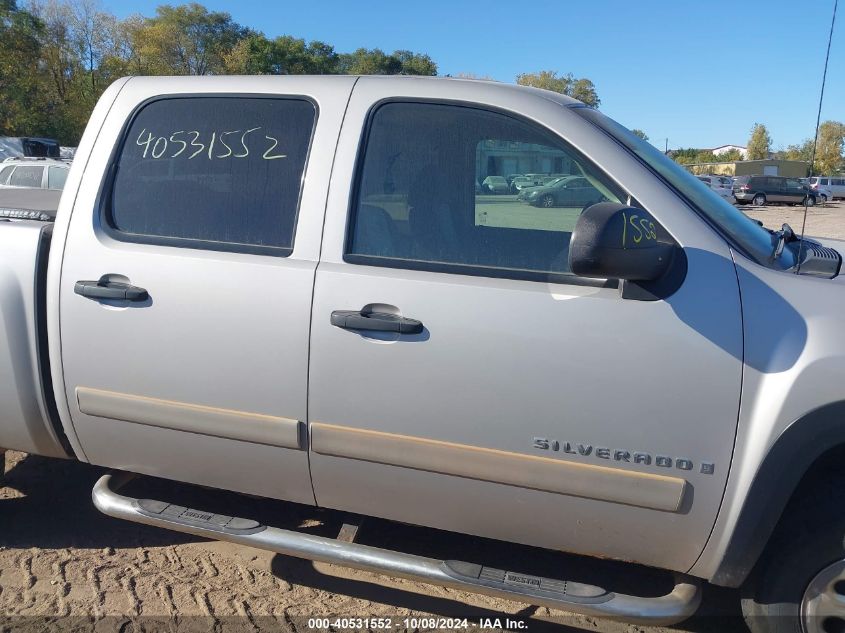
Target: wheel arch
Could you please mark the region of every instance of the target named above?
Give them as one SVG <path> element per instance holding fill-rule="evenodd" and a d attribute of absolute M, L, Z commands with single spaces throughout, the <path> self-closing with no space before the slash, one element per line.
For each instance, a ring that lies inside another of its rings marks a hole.
<path fill-rule="evenodd" d="M 757 470 L 722 560 L 710 580 L 712 584 L 734 587 L 740 586 L 750 574 L 764 550 L 791 500 L 799 496 L 802 487 L 810 485 L 813 479 L 828 473 L 832 463 L 845 473 L 845 400 L 825 405 L 806 414 L 790 424 L 778 438 Z"/>

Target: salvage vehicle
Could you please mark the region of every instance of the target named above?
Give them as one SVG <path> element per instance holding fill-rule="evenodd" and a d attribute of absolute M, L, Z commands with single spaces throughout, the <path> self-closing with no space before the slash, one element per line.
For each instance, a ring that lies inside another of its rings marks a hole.
<path fill-rule="evenodd" d="M 11 188 L 37 188 L 55 190 L 61 190 L 66 180 L 70 166 L 67 162 L 50 159 L 25 159 L 12 158 L 4 160 L 0 167 L 0 189 Z"/>
<path fill-rule="evenodd" d="M 740 176 L 735 178 L 732 192 L 738 204 L 746 204 L 750 203 L 757 206 L 763 206 L 769 203 L 804 204 L 808 206 L 813 206 L 818 202 L 820 197 L 819 192 L 813 190 L 798 179 L 774 176 Z"/>
<path fill-rule="evenodd" d="M 181 506 L 173 500 L 130 497 L 119 475 L 104 475 L 92 490 L 95 507 L 113 517 L 206 537 L 574 612 L 644 623 L 676 623 L 697 611 L 704 583 L 742 588 L 744 610 L 753 631 L 842 631 L 845 587 L 845 461 L 842 245 L 763 228 L 654 148 L 597 111 L 558 93 L 500 83 L 416 77 L 281 77 L 121 78 L 101 96 L 81 140 L 54 222 L 7 215 L 0 225 L 4 348 L 0 356 L 0 447 L 80 461 L 122 471 L 532 546 L 625 562 L 632 576 L 644 565 L 675 576 L 665 595 L 617 591 L 561 570 L 547 577 L 494 566 L 484 560 L 441 560 L 262 524 L 254 519 Z M 603 198 L 545 212 L 505 198 L 476 197 L 473 183 L 506 160 L 521 170 L 580 173 Z"/>

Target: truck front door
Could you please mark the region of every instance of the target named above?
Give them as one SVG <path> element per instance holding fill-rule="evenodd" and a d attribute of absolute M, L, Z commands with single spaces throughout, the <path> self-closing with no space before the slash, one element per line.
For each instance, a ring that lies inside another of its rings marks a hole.
<path fill-rule="evenodd" d="M 305 436 L 308 343 L 310 308 L 330 167 L 344 106 L 355 79 L 345 78 L 331 83 L 311 78 L 213 78 L 194 81 L 188 95 L 178 79 L 131 79 L 118 97 L 91 153 L 76 156 L 85 166 L 68 227 L 56 240 L 65 243 L 59 294 L 64 388 L 74 431 L 86 459 L 96 464 L 260 495 L 313 504 Z"/>
<path fill-rule="evenodd" d="M 384 81 L 362 78 L 353 92 L 338 149 L 313 307 L 309 403 L 312 476 L 318 505 L 539 546 L 624 559 L 682 571 L 692 565 L 706 542 L 723 494 L 736 428 L 741 378 L 741 317 L 736 277 L 728 246 L 648 171 L 592 126 L 553 101 L 472 82 L 444 86 L 410 81 L 401 96 L 388 94 Z M 586 178 L 601 199 L 646 207 L 685 248 L 689 266 L 682 287 L 664 301 L 622 299 L 616 281 L 576 278 L 567 267 L 568 244 L 582 206 L 536 208 L 511 196 L 475 194 L 474 181 L 485 179 L 490 156 L 516 156 L 521 173 L 533 173 L 555 159 Z"/>

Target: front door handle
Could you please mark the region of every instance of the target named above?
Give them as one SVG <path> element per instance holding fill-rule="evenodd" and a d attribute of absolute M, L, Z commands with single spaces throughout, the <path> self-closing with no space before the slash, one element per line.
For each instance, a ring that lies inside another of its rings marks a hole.
<path fill-rule="evenodd" d="M 136 302 L 142 302 L 148 300 L 148 293 L 146 289 L 120 282 L 100 281 L 95 281 L 91 280 L 87 281 L 80 280 L 75 283 L 74 292 L 77 294 L 87 298 L 98 299 L 106 299 Z"/>
<path fill-rule="evenodd" d="M 423 325 L 421 321 L 388 313 L 354 311 L 344 310 L 336 310 L 331 313 L 331 325 L 346 329 L 389 332 L 404 334 L 420 334 L 423 330 Z"/>

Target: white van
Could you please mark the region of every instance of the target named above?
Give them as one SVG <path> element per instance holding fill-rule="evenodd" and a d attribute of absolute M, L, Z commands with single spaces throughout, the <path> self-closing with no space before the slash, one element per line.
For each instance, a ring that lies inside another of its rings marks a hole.
<path fill-rule="evenodd" d="M 845 176 L 840 176 L 838 177 L 814 177 L 810 178 L 810 187 L 815 190 L 820 186 L 827 187 L 832 191 L 832 195 L 834 199 L 841 198 L 845 198 Z"/>

